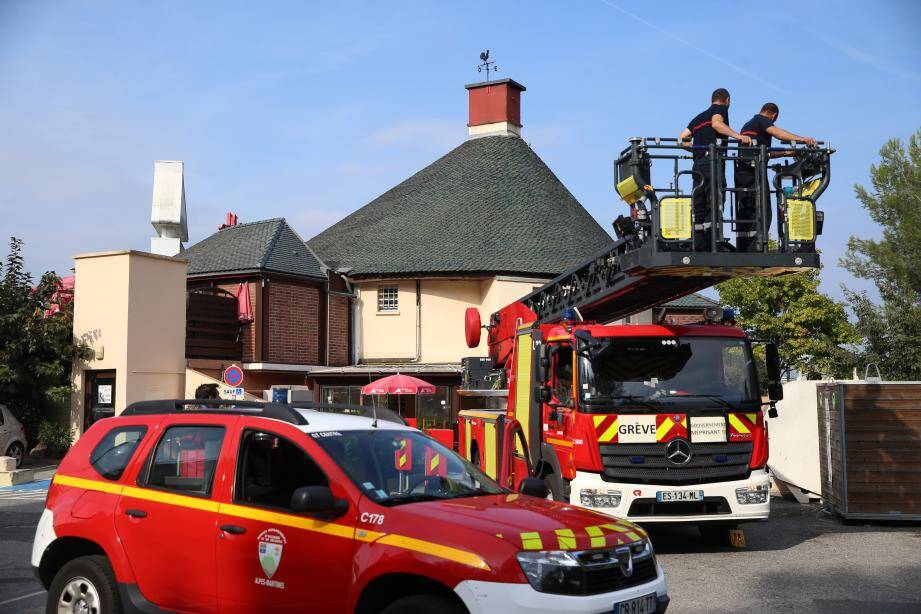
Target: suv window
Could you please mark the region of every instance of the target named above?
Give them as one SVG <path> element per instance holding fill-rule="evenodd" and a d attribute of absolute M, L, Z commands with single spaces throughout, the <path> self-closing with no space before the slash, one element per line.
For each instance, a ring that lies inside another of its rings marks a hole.
<path fill-rule="evenodd" d="M 269 432 L 248 430 L 244 432 L 241 443 L 236 484 L 234 497 L 237 502 L 260 506 L 284 509 L 289 509 L 292 495 L 296 489 L 307 486 L 329 486 L 328 479 L 319 467 L 301 448 L 284 438 Z"/>
<path fill-rule="evenodd" d="M 139 426 L 127 426 L 114 428 L 96 445 L 90 456 L 90 464 L 101 476 L 109 480 L 116 480 L 120 479 L 125 469 L 129 463 L 139 443 L 147 431 L 147 426 L 137 425 Z"/>
<path fill-rule="evenodd" d="M 217 462 L 225 433 L 225 428 L 220 426 L 175 426 L 167 429 L 157 446 L 149 467 L 146 486 L 174 491 L 184 494 L 210 496 Z"/>

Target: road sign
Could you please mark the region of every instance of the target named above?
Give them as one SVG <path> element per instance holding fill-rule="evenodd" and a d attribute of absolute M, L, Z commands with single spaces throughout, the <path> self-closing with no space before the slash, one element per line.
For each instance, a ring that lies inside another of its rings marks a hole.
<path fill-rule="evenodd" d="M 243 378 L 243 370 L 238 366 L 234 364 L 225 369 L 223 373 L 223 381 L 229 386 L 234 388 L 242 386 Z"/>

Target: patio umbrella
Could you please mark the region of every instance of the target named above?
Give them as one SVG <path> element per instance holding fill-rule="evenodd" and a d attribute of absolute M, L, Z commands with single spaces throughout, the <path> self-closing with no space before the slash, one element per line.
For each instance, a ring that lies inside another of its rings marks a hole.
<path fill-rule="evenodd" d="M 398 395 L 407 394 L 435 394 L 436 390 L 435 386 L 421 379 L 398 373 L 397 374 L 384 377 L 374 381 L 363 387 L 361 391 L 362 395 L 385 395 L 394 394 Z"/>
<path fill-rule="evenodd" d="M 419 394 L 428 395 L 435 394 L 436 390 L 435 386 L 421 379 L 398 373 L 397 374 L 381 378 L 370 383 L 361 389 L 361 393 L 366 396 L 379 395 L 412 395 Z M 401 409 L 398 398 L 398 412 L 401 416 Z"/>

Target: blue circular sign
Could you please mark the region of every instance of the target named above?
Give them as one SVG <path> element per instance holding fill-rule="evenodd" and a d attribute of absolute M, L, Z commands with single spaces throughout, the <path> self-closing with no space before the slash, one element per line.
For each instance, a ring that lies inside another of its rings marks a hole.
<path fill-rule="evenodd" d="M 223 375 L 223 381 L 229 386 L 235 388 L 241 386 L 243 379 L 243 371 L 238 365 L 231 365 L 224 370 Z"/>

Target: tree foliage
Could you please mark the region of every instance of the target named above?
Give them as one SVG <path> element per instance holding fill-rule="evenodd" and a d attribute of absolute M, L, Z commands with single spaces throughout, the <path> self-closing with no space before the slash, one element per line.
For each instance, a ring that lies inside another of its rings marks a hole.
<path fill-rule="evenodd" d="M 60 278 L 52 272 L 45 273 L 34 288 L 31 277 L 25 270 L 22 254 L 22 241 L 14 237 L 10 240 L 9 251 L 5 263 L 0 263 L 0 401 L 9 407 L 34 435 L 42 410 L 52 404 L 63 402 L 71 392 L 71 367 L 74 359 L 88 356 L 88 348 L 75 344 L 72 336 L 73 304 L 62 305 L 59 312 L 47 317 L 46 312 L 55 301 L 55 294 L 60 286 Z"/>
<path fill-rule="evenodd" d="M 921 348 L 917 342 L 921 337 L 921 129 L 910 137 L 907 150 L 897 138 L 889 141 L 880 149 L 880 163 L 870 167 L 870 188 L 855 185 L 856 196 L 870 216 L 882 228 L 879 240 L 852 236 L 840 264 L 856 276 L 873 282 L 879 291 L 881 304 L 876 304 L 866 292 L 845 291 L 856 319 L 856 327 L 863 340 L 858 357 L 860 364 L 877 363 L 884 378 L 899 380 L 921 380 Z"/>
<path fill-rule="evenodd" d="M 844 303 L 836 301 L 819 291 L 819 271 L 814 270 L 775 278 L 761 277 L 748 277 L 729 280 L 716 286 L 721 302 L 737 311 L 737 323 L 751 338 L 775 342 L 778 346 L 783 371 L 786 375 L 793 369 L 811 378 L 846 376 L 852 365 L 851 353 L 844 347 L 857 341 L 857 336 L 853 327 L 848 321 Z"/>

